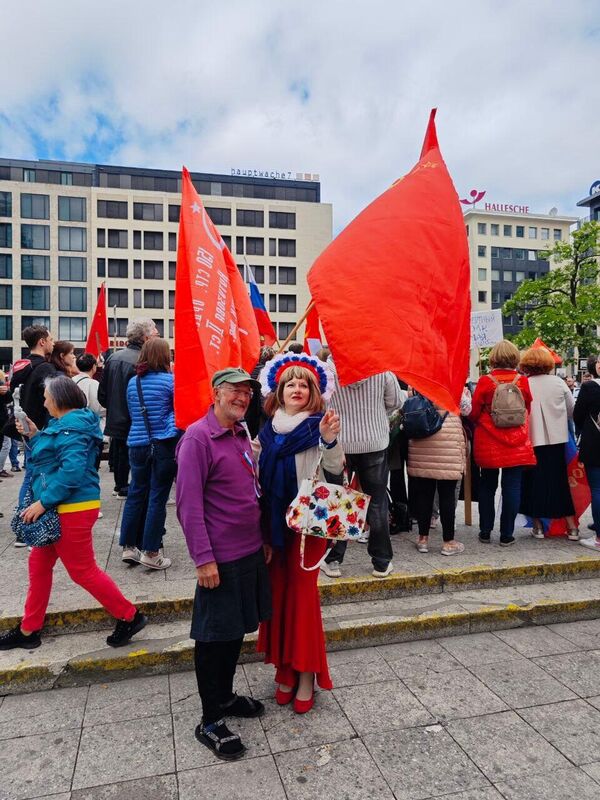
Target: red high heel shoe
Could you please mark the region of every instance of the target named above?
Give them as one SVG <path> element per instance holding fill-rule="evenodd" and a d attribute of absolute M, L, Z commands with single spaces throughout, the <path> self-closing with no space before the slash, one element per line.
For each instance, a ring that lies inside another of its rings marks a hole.
<path fill-rule="evenodd" d="M 295 690 L 295 686 L 287 692 L 282 691 L 278 685 L 275 694 L 275 699 L 278 705 L 282 706 L 290 703 L 294 698 Z"/>
<path fill-rule="evenodd" d="M 301 700 L 296 697 L 294 697 L 293 709 L 295 713 L 300 714 L 306 713 L 311 710 L 314 704 L 314 678 L 313 683 L 311 697 L 306 700 Z"/>

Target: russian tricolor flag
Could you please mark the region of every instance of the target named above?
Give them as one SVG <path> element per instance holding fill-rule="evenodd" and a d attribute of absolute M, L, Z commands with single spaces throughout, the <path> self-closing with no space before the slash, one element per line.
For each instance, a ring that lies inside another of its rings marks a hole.
<path fill-rule="evenodd" d="M 262 345 L 273 346 L 277 341 L 277 336 L 263 301 L 250 266 L 246 265 L 250 290 L 250 297 L 251 303 L 255 316 Z"/>

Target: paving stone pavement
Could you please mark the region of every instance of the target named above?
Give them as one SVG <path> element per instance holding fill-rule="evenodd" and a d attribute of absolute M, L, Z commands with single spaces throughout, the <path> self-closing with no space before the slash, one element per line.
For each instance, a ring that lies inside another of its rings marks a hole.
<path fill-rule="evenodd" d="M 271 800 L 434 800 L 596 800 L 600 795 L 600 694 L 597 677 L 600 660 L 600 619 L 587 621 L 380 646 L 330 654 L 334 691 L 318 693 L 313 711 L 301 717 L 273 702 L 273 668 L 257 662 L 238 667 L 235 690 L 263 699 L 267 710 L 261 719 L 230 721 L 248 747 L 247 757 L 235 763 L 220 762 L 193 737 L 201 713 L 193 672 L 128 679 L 120 682 L 0 697 L 0 800 L 118 800 L 237 800 L 267 797 Z"/>

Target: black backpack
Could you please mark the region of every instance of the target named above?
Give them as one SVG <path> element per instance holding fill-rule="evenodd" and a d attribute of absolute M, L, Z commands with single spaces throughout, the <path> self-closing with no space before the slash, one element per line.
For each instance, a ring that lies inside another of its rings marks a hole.
<path fill-rule="evenodd" d="M 421 439 L 429 437 L 438 432 L 441 428 L 445 419 L 449 415 L 446 411 L 443 416 L 438 412 L 434 405 L 430 400 L 419 393 L 415 392 L 413 396 L 408 398 L 405 402 L 402 409 L 402 429 L 408 438 L 417 439 Z"/>

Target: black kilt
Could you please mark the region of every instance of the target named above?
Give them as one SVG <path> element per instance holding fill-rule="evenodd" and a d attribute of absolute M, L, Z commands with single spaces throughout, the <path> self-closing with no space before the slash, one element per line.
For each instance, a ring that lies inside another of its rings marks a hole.
<path fill-rule="evenodd" d="M 190 638 L 203 642 L 230 641 L 242 638 L 245 634 L 256 631 L 260 622 L 271 618 L 271 597 L 269 576 L 262 547 L 254 553 L 234 561 L 218 564 L 220 583 L 216 589 L 208 589 L 196 585 Z"/>
<path fill-rule="evenodd" d="M 521 512 L 527 516 L 539 518 L 558 519 L 574 515 L 574 508 L 568 481 L 565 443 L 539 446 L 534 447 L 537 463 L 534 468 L 523 470 L 521 506 Z"/>

